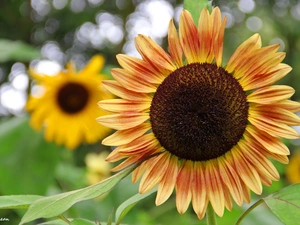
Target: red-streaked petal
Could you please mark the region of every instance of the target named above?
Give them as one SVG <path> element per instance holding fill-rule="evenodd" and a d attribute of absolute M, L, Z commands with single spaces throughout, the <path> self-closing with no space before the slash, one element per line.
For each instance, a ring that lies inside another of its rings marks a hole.
<path fill-rule="evenodd" d="M 177 67 L 182 67 L 183 65 L 182 57 L 183 53 L 183 51 L 181 47 L 179 38 L 177 32 L 177 31 L 174 25 L 173 20 L 171 20 L 169 24 L 168 33 L 168 39 L 169 51 L 171 56 L 175 63 Z"/>
<path fill-rule="evenodd" d="M 250 55 L 245 56 L 245 61 L 236 67 L 234 76 L 238 79 L 241 78 L 245 84 L 248 83 L 251 78 L 257 76 L 255 75 L 267 72 L 275 66 L 277 66 L 284 59 L 285 55 L 285 53 L 281 52 L 277 52 L 279 48 L 279 44 L 275 45 L 269 46 L 254 50 Z"/>
<path fill-rule="evenodd" d="M 200 54 L 200 43 L 198 35 L 198 31 L 194 23 L 193 19 L 191 15 L 188 11 L 184 10 L 183 10 L 180 16 L 179 27 L 179 36 L 181 45 L 188 63 L 199 62 L 198 58 Z"/>
<path fill-rule="evenodd" d="M 247 57 L 253 50 L 261 48 L 261 38 L 259 34 L 255 34 L 241 44 L 236 50 L 230 58 L 227 64 L 226 69 L 229 73 L 231 73 L 242 63 L 244 63 L 246 55 Z M 245 57 L 241 57 L 242 56 L 243 56 Z"/>
<path fill-rule="evenodd" d="M 233 157 L 235 165 L 236 170 L 240 173 L 240 177 L 251 190 L 257 194 L 261 194 L 262 192 L 262 186 L 260 178 L 255 168 L 247 162 L 242 153 L 243 149 L 240 145 L 240 143 L 244 140 L 240 140 L 237 145 L 233 147 L 231 151 L 226 153 L 226 158 Z"/>
<path fill-rule="evenodd" d="M 205 7 L 204 9 L 201 13 L 198 24 L 198 33 L 200 41 L 200 52 L 198 57 L 198 61 L 201 63 L 202 62 L 206 62 L 211 63 L 214 57 L 214 54 L 212 46 L 213 44 L 212 30 L 213 28 L 212 20 L 210 17 L 208 10 Z"/>
<path fill-rule="evenodd" d="M 139 79 L 141 79 L 148 82 L 156 84 L 160 84 L 164 79 L 165 77 L 166 76 L 158 72 L 147 62 L 143 60 L 133 57 L 122 54 L 117 54 L 117 59 L 120 65 L 126 70 L 132 74 L 133 74 Z"/>
<path fill-rule="evenodd" d="M 214 210 L 218 216 L 222 217 L 224 212 L 224 196 L 223 191 L 222 180 L 218 171 L 216 165 L 217 164 L 215 159 L 213 159 L 205 162 L 205 179 L 206 189 L 209 201 L 210 201 L 212 206 Z"/>
<path fill-rule="evenodd" d="M 131 142 L 125 145 L 118 146 L 116 149 L 119 153 L 120 154 L 128 155 L 137 154 L 141 154 L 141 153 L 153 151 L 153 149 L 157 149 L 160 146 L 158 141 L 155 137 L 153 133 L 149 133 L 139 137 Z"/>
<path fill-rule="evenodd" d="M 170 56 L 155 42 L 149 37 L 147 37 L 143 35 L 139 35 L 135 38 L 135 42 L 136 48 L 143 58 L 145 60 L 149 63 L 156 69 L 166 75 L 168 75 L 168 74 L 176 69 L 176 67 L 173 63 Z"/>
<path fill-rule="evenodd" d="M 300 102 L 298 102 L 290 100 L 283 100 L 285 101 L 278 102 L 272 105 L 276 106 L 274 107 L 282 108 L 289 111 L 293 112 L 297 112 L 300 111 Z"/>
<path fill-rule="evenodd" d="M 117 81 L 111 80 L 106 80 L 104 81 L 103 82 L 103 86 L 109 91 L 113 94 L 121 98 L 133 101 L 151 101 L 151 97 L 147 94 L 129 90 L 125 88 L 119 83 Z"/>
<path fill-rule="evenodd" d="M 259 113 L 254 111 L 250 107 L 249 113 L 249 117 L 248 119 L 250 123 L 260 130 L 261 130 L 275 137 L 281 138 L 294 139 L 299 138 L 299 134 L 292 128 L 285 124 L 279 124 L 270 119 L 266 118 L 259 118 Z M 265 120 L 268 119 L 267 121 Z"/>
<path fill-rule="evenodd" d="M 279 175 L 276 169 L 272 163 L 266 158 L 266 156 L 261 153 L 261 147 L 254 142 L 249 141 L 247 142 L 241 142 L 240 145 L 242 149 L 243 147 L 243 154 L 245 159 L 256 168 L 257 171 L 262 174 L 262 176 L 268 178 L 266 179 L 279 180 Z"/>
<path fill-rule="evenodd" d="M 104 139 L 103 138 L 102 144 L 109 146 L 118 146 L 130 143 L 132 141 L 137 138 L 141 136 L 148 131 L 151 127 L 150 123 L 142 123 L 142 124 L 130 129 L 116 131 L 116 132 L 109 136 Z"/>
<path fill-rule="evenodd" d="M 300 120 L 299 116 L 294 113 L 287 110 L 281 108 L 275 107 L 271 104 L 272 105 L 259 105 L 251 107 L 251 112 L 255 112 L 255 114 L 258 114 L 260 119 L 267 121 L 273 121 L 279 124 L 285 124 L 289 126 L 296 126 L 300 125 Z"/>
<path fill-rule="evenodd" d="M 237 173 L 232 166 L 228 163 L 226 163 L 226 159 L 224 157 L 220 157 L 216 160 L 218 160 L 219 172 L 223 182 L 227 187 L 236 203 L 241 206 L 243 202 L 242 189 L 241 182 L 240 184 L 240 179 Z"/>
<path fill-rule="evenodd" d="M 151 190 L 154 186 L 158 184 L 162 178 L 166 169 L 168 165 L 168 158 L 166 154 L 162 153 L 154 158 L 152 161 L 151 165 L 149 165 L 144 174 L 140 182 L 139 191 L 141 193 L 145 193 Z"/>
<path fill-rule="evenodd" d="M 251 93 L 247 96 L 247 100 L 250 102 L 252 102 L 262 104 L 272 104 L 272 103 L 288 99 L 289 98 L 295 93 L 295 91 L 292 87 L 285 85 L 272 85 L 274 86 L 269 86 L 261 88 Z"/>
<path fill-rule="evenodd" d="M 214 8 L 211 15 L 212 17 L 213 32 L 212 37 L 214 38 L 213 47 L 214 54 L 216 61 L 217 66 L 221 66 L 222 62 L 223 50 L 224 34 L 226 23 L 226 16 L 221 23 L 221 13 L 219 8 L 217 7 L 215 8 Z"/>
<path fill-rule="evenodd" d="M 178 157 L 176 156 L 174 156 L 167 152 L 161 154 L 165 154 L 164 158 L 165 157 L 168 157 L 167 165 L 168 163 L 168 165 L 158 186 L 158 189 L 155 203 L 157 204 L 155 205 L 159 205 L 163 203 L 169 198 L 172 193 L 174 189 L 178 173 Z"/>
<path fill-rule="evenodd" d="M 124 130 L 132 128 L 137 126 L 141 124 L 147 120 L 148 118 L 149 120 L 149 113 L 124 113 L 120 114 L 110 115 L 99 117 L 98 116 L 97 121 L 101 124 L 107 127 L 118 130 Z"/>
<path fill-rule="evenodd" d="M 267 133 L 263 132 L 264 131 L 259 131 L 252 126 L 253 125 L 249 125 L 246 127 L 246 131 L 244 134 L 246 141 L 250 140 L 253 138 L 259 143 L 268 151 L 272 152 L 276 154 L 284 155 L 288 155 L 289 154 L 289 150 L 285 144 L 278 138 L 272 136 Z M 249 138 L 249 133 L 252 136 L 250 137 Z"/>
<path fill-rule="evenodd" d="M 188 207 L 192 197 L 192 193 L 190 188 L 192 184 L 193 174 L 193 162 L 189 160 L 184 160 L 181 167 L 177 177 L 176 186 L 176 206 L 179 213 L 182 214 L 186 211 Z"/>
<path fill-rule="evenodd" d="M 255 89 L 273 84 L 287 75 L 292 69 L 290 66 L 282 63 L 280 63 L 280 64 L 270 69 L 269 71 L 260 73 L 256 73 L 256 75 L 251 77 L 245 82 L 241 81 L 241 83 L 243 83 L 243 87 L 244 91 L 252 90 Z"/>
<path fill-rule="evenodd" d="M 150 158 L 149 159 L 142 162 L 132 173 L 132 182 L 135 183 L 136 183 L 146 170 L 149 167 L 147 166 L 152 164 L 152 160 L 154 160 L 155 156 Z M 137 157 L 139 156 L 134 156 Z"/>
<path fill-rule="evenodd" d="M 103 100 L 98 103 L 98 106 L 107 111 L 112 112 L 120 113 L 125 112 L 141 112 L 146 110 L 149 111 L 151 102 L 149 101 L 140 101 L 142 102 L 134 101 L 132 103 L 132 101 L 121 99 L 105 99 L 107 100 Z"/>
<path fill-rule="evenodd" d="M 115 80 L 123 86 L 132 91 L 134 91 L 144 93 L 151 93 L 156 91 L 156 86 L 153 84 L 152 84 L 149 82 L 139 79 L 132 74 L 127 71 L 123 69 L 117 68 L 113 68 L 115 69 L 111 69 L 111 73 Z"/>
<path fill-rule="evenodd" d="M 203 218 L 205 214 L 208 202 L 206 187 L 205 180 L 204 167 L 203 162 L 194 162 L 194 166 L 193 170 L 194 170 L 193 182 L 191 187 L 192 191 L 192 204 L 193 208 L 199 219 Z"/>

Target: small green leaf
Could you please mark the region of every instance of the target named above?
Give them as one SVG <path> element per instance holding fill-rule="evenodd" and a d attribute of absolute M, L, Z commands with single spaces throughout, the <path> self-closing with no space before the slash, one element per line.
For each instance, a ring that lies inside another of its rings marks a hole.
<path fill-rule="evenodd" d="M 5 39 L 0 39 L 0 62 L 13 61 L 29 61 L 36 58 L 40 57 L 40 51 L 39 51 L 34 47 L 21 41 L 13 41 Z"/>
<path fill-rule="evenodd" d="M 20 224 L 23 224 L 39 218 L 48 218 L 57 216 L 61 214 L 67 210 L 73 205 L 78 202 L 94 198 L 99 196 L 105 193 L 110 190 L 125 177 L 131 173 L 135 169 L 138 164 L 135 164 L 131 166 L 103 181 L 94 185 L 84 188 L 52 196 L 46 197 L 39 199 L 31 204 L 29 208 L 23 217 Z"/>
<path fill-rule="evenodd" d="M 198 25 L 198 21 L 200 16 L 201 11 L 205 8 L 206 8 L 210 11 L 212 11 L 212 0 L 185 0 L 184 3 L 184 9 L 188 10 L 191 14 L 196 25 Z"/>
<path fill-rule="evenodd" d="M 92 221 L 85 219 L 80 218 L 72 220 L 70 225 L 96 225 L 98 224 L 94 221 Z"/>
<path fill-rule="evenodd" d="M 32 202 L 42 197 L 43 196 L 31 195 L 13 195 L 9 196 L 0 196 L 0 209 L 27 209 Z"/>
<path fill-rule="evenodd" d="M 112 210 L 109 216 L 108 220 L 107 225 L 112 225 L 113 217 L 114 210 Z"/>
<path fill-rule="evenodd" d="M 288 225 L 294 225 L 299 224 L 300 218 L 300 184 L 294 184 L 282 189 L 275 193 L 263 199 L 273 213 L 274 214 L 285 224 Z"/>
<path fill-rule="evenodd" d="M 57 220 L 53 220 L 46 222 L 39 223 L 36 225 L 68 225 L 66 222 L 60 219 L 55 219 Z"/>
<path fill-rule="evenodd" d="M 121 220 L 125 217 L 128 212 L 141 200 L 147 197 L 158 190 L 154 189 L 152 189 L 152 190 L 148 192 L 145 194 L 137 194 L 133 196 L 121 204 L 116 211 L 116 225 L 120 225 Z"/>

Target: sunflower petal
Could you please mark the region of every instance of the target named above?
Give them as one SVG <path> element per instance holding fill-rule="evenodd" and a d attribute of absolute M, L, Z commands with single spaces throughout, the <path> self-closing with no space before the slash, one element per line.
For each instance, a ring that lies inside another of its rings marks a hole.
<path fill-rule="evenodd" d="M 105 99 L 107 100 L 103 100 L 98 103 L 98 106 L 107 111 L 118 113 L 127 112 L 127 111 L 136 112 L 141 112 L 147 110 L 149 110 L 151 102 L 147 101 L 140 101 L 142 102 L 134 101 L 134 102 L 122 99 Z"/>
<path fill-rule="evenodd" d="M 247 96 L 247 100 L 250 102 L 252 102 L 262 104 L 272 104 L 272 103 L 288 99 L 289 98 L 294 94 L 295 90 L 289 86 L 283 85 L 272 85 L 274 86 L 269 86 L 267 87 L 261 88 L 251 93 Z"/>
<path fill-rule="evenodd" d="M 210 201 L 212 206 L 214 210 L 218 216 L 222 217 L 224 212 L 224 204 L 225 204 L 222 184 L 219 172 L 218 172 L 215 164 L 216 164 L 215 160 L 213 159 L 214 160 L 207 161 L 205 165 L 206 166 L 205 171 L 205 177 L 206 189 L 209 201 Z"/>
<path fill-rule="evenodd" d="M 115 69 L 111 69 L 112 76 L 113 76 L 115 80 L 128 89 L 132 91 L 134 91 L 144 93 L 149 93 L 157 91 L 155 85 L 140 79 L 139 79 L 136 77 L 131 73 L 123 69 L 117 68 L 113 68 Z"/>
<path fill-rule="evenodd" d="M 176 69 L 176 67 L 173 63 L 170 56 L 155 42 L 149 37 L 139 34 L 135 39 L 135 44 L 137 49 L 143 58 L 145 60 L 151 64 L 154 68 L 163 73 L 167 76 L 168 74 Z"/>
<path fill-rule="evenodd" d="M 149 82 L 155 84 L 159 84 L 164 80 L 165 76 L 158 72 L 147 62 L 143 60 L 133 57 L 121 54 L 117 54 L 117 59 L 120 65 L 126 70 L 137 77 L 137 79 L 141 79 L 147 82 Z"/>
<path fill-rule="evenodd" d="M 167 167 L 159 184 L 157 194 L 155 203 L 157 204 L 155 205 L 159 205 L 163 203 L 169 198 L 173 191 L 175 186 L 178 173 L 178 159 L 176 156 L 172 156 L 170 153 L 166 152 L 164 153 L 166 158 L 167 157 L 168 157 L 168 161 L 166 161 L 167 165 Z"/>
<path fill-rule="evenodd" d="M 233 158 L 235 165 L 236 171 L 238 171 L 240 175 L 240 177 L 249 188 L 257 194 L 261 194 L 262 192 L 262 186 L 260 178 L 255 168 L 253 168 L 251 164 L 250 166 L 242 154 L 243 150 L 243 144 L 241 147 L 242 139 L 231 151 L 226 153 L 226 154 L 228 158 L 233 157 Z"/>
<path fill-rule="evenodd" d="M 147 120 L 148 118 L 149 120 L 149 113 L 129 113 L 116 114 L 112 115 L 108 115 L 100 117 L 97 118 L 97 121 L 104 126 L 109 127 L 113 129 L 120 130 L 124 130 L 132 128 L 137 126 L 141 124 Z"/>
<path fill-rule="evenodd" d="M 259 34 L 255 34 L 252 36 L 240 45 L 233 54 L 230 58 L 227 64 L 226 69 L 229 73 L 232 73 L 239 65 L 245 61 L 245 57 L 246 56 L 248 56 L 253 50 L 258 49 L 261 47 L 261 38 Z M 243 56 L 244 56 L 244 57 L 240 57 Z"/>
<path fill-rule="evenodd" d="M 171 20 L 169 24 L 168 33 L 168 37 L 169 51 L 171 56 L 178 68 L 183 66 L 182 55 L 183 55 L 183 51 L 181 47 L 180 42 L 176 29 L 174 25 L 173 20 Z"/>
<path fill-rule="evenodd" d="M 192 195 L 191 189 L 190 188 L 192 180 L 193 174 L 192 176 L 193 170 L 193 162 L 189 160 L 184 160 L 181 167 L 177 177 L 176 186 L 176 206 L 179 213 L 182 214 L 186 211 L 191 201 Z"/>
<path fill-rule="evenodd" d="M 149 165 L 144 174 L 141 180 L 139 188 L 139 192 L 141 193 L 145 193 L 149 191 L 156 185 L 160 182 L 168 165 L 168 158 L 166 154 L 160 154 L 159 156 L 153 157 L 151 161 L 152 161 L 151 165 Z"/>
<path fill-rule="evenodd" d="M 198 62 L 198 57 L 200 54 L 200 44 L 198 35 L 198 31 L 194 23 L 191 15 L 188 11 L 184 10 L 183 11 L 180 17 L 179 26 L 179 36 L 181 45 L 188 63 Z"/>
<path fill-rule="evenodd" d="M 103 82 L 103 86 L 109 91 L 113 94 L 124 99 L 130 100 L 133 101 L 140 101 L 151 100 L 151 98 L 148 94 L 142 93 L 137 92 L 129 90 L 125 88 L 119 83 L 117 81 L 111 80 L 104 80 Z"/>
<path fill-rule="evenodd" d="M 278 138 L 269 135 L 269 134 L 262 131 L 259 131 L 252 126 L 250 125 L 246 127 L 246 131 L 244 135 L 244 136 L 247 142 L 254 138 L 257 142 L 261 144 L 266 150 L 272 152 L 276 154 L 284 155 L 288 155 L 289 154 L 289 150 L 286 146 L 286 145 L 282 143 L 282 141 Z M 249 133 L 252 136 L 250 137 L 249 138 Z"/>
<path fill-rule="evenodd" d="M 212 38 L 214 38 L 213 47 L 214 54 L 216 61 L 217 66 L 221 66 L 222 62 L 223 50 L 223 46 L 224 34 L 226 23 L 226 16 L 221 23 L 221 13 L 219 8 L 217 7 L 215 7 L 212 12 L 212 20 L 213 27 Z"/>
<path fill-rule="evenodd" d="M 89 62 L 80 72 L 80 74 L 88 75 L 89 76 L 93 74 L 99 74 L 102 69 L 104 65 L 105 60 L 103 56 L 99 55 L 96 55 L 92 57 Z"/>
<path fill-rule="evenodd" d="M 193 170 L 194 170 L 193 178 L 193 182 L 191 187 L 192 191 L 192 204 L 193 208 L 199 219 L 203 218 L 205 214 L 208 202 L 205 180 L 204 167 L 203 163 L 201 162 L 194 162 L 194 166 Z"/>
<path fill-rule="evenodd" d="M 109 146 L 117 146 L 127 144 L 131 142 L 135 139 L 139 137 L 145 133 L 151 128 L 150 123 L 142 123 L 142 124 L 130 129 L 116 131 L 115 133 L 103 139 L 102 144 Z"/>

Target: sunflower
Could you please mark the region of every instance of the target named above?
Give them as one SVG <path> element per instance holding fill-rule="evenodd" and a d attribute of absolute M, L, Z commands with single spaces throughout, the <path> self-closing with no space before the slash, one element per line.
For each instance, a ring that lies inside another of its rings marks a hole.
<path fill-rule="evenodd" d="M 88 182 L 90 185 L 95 184 L 109 177 L 110 175 L 111 164 L 105 161 L 105 159 L 108 155 L 108 152 L 102 151 L 104 152 L 99 153 L 99 154 L 92 152 L 87 154 L 85 158 L 85 161 L 87 169 L 87 178 Z"/>
<path fill-rule="evenodd" d="M 296 183 L 300 183 L 300 151 L 298 150 L 291 155 L 290 162 L 287 166 L 286 169 L 286 177 L 289 182 L 293 184 Z"/>
<path fill-rule="evenodd" d="M 107 114 L 96 105 L 99 99 L 111 98 L 113 96 L 105 90 L 101 83 L 103 79 L 108 79 L 103 75 L 99 74 L 100 69 L 104 66 L 104 58 L 98 55 L 93 57 L 83 70 L 77 72 L 71 62 L 67 64 L 66 69 L 53 76 L 49 76 L 41 74 L 37 74 L 34 70 L 29 71 L 32 76 L 36 80 L 36 84 L 40 86 L 40 91 L 29 96 L 27 104 L 27 110 L 31 113 L 30 124 L 34 129 L 39 130 L 43 127 L 45 128 L 44 136 L 47 141 L 55 141 L 58 145 L 63 144 L 69 149 L 74 149 L 81 143 L 94 143 L 108 134 L 111 129 L 99 125 L 95 119 L 99 116 Z"/>
<path fill-rule="evenodd" d="M 299 124 L 300 120 L 294 113 L 300 109 L 300 104 L 288 99 L 294 94 L 294 89 L 284 85 L 272 85 L 290 72 L 291 66 L 281 63 L 286 53 L 278 52 L 279 44 L 262 48 L 260 35 L 255 34 L 240 45 L 232 55 L 226 66 L 222 66 L 223 41 L 226 18 L 222 19 L 220 10 L 216 6 L 211 13 L 206 9 L 202 10 L 197 28 L 189 11 L 183 10 L 180 16 L 178 34 L 172 19 L 168 29 L 168 54 L 149 37 L 138 35 L 135 40 L 135 45 L 142 58 L 136 58 L 125 55 L 118 55 L 117 59 L 122 68 L 113 68 L 111 72 L 115 80 L 103 82 L 106 89 L 121 99 L 99 101 L 99 106 L 112 114 L 97 119 L 101 124 L 117 130 L 115 133 L 103 140 L 103 144 L 110 146 L 117 146 L 108 157 L 108 161 L 113 162 L 125 159 L 114 170 L 120 170 L 135 162 L 143 162 L 134 171 L 132 177 L 134 183 L 140 178 L 139 193 L 145 193 L 157 185 L 156 205 L 160 205 L 167 200 L 175 188 L 176 192 L 176 206 L 179 213 L 184 213 L 191 202 L 193 208 L 199 219 L 204 217 L 208 203 L 211 204 L 216 214 L 221 217 L 225 208 L 232 210 L 232 199 L 239 205 L 250 202 L 250 189 L 257 194 L 262 194 L 262 184 L 271 186 L 272 180 L 279 180 L 279 175 L 270 158 L 288 164 L 289 149 L 281 142 L 280 138 L 294 139 L 299 137 L 298 133 L 290 127 Z"/>

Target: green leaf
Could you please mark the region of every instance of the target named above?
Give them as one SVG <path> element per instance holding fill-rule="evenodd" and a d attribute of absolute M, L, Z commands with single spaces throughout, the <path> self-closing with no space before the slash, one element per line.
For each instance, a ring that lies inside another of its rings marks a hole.
<path fill-rule="evenodd" d="M 84 188 L 52 196 L 46 197 L 39 199 L 31 204 L 31 205 L 23 217 L 20 224 L 23 224 L 39 218 L 48 218 L 57 216 L 61 214 L 67 210 L 73 205 L 78 202 L 90 199 L 95 198 L 105 193 L 111 189 L 125 177 L 131 173 L 135 169 L 138 164 L 135 164 L 131 166 L 103 181 L 94 185 Z"/>
<path fill-rule="evenodd" d="M 157 191 L 155 188 L 145 194 L 137 194 L 133 196 L 121 204 L 116 211 L 116 225 L 120 225 L 121 220 L 125 217 L 128 212 L 141 200 L 147 197 L 153 193 Z"/>
<path fill-rule="evenodd" d="M 109 216 L 108 220 L 107 225 L 112 225 L 113 217 L 114 210 L 113 209 Z"/>
<path fill-rule="evenodd" d="M 0 144 L 1 148 L 0 155 L 0 191 L 2 195 L 45 195 L 46 192 L 49 186 L 54 180 L 56 166 L 60 158 L 61 148 L 52 143 L 49 143 L 45 141 L 42 133 L 33 131 L 28 123 L 28 117 L 15 117 L 7 120 L 0 123 Z"/>
<path fill-rule="evenodd" d="M 41 57 L 40 56 L 40 51 L 39 51 L 34 47 L 21 41 L 13 41 L 5 39 L 0 39 L 0 62 L 15 61 L 29 61 L 33 59 Z"/>
<path fill-rule="evenodd" d="M 196 25 L 197 27 L 201 11 L 205 8 L 206 8 L 210 11 L 212 11 L 212 0 L 184 0 L 184 9 L 188 10 L 191 14 Z"/>
<path fill-rule="evenodd" d="M 43 196 L 31 195 L 14 195 L 10 196 L 0 196 L 0 209 L 27 209 L 32 202 L 42 197 Z"/>
<path fill-rule="evenodd" d="M 263 199 L 273 213 L 285 224 L 288 225 L 292 225 L 299 224 L 300 218 L 300 184 L 294 184 L 282 189 L 275 193 Z"/>
<path fill-rule="evenodd" d="M 85 219 L 80 218 L 72 220 L 70 225 L 95 225 L 100 224 L 95 222 L 96 221 L 92 221 Z"/>

